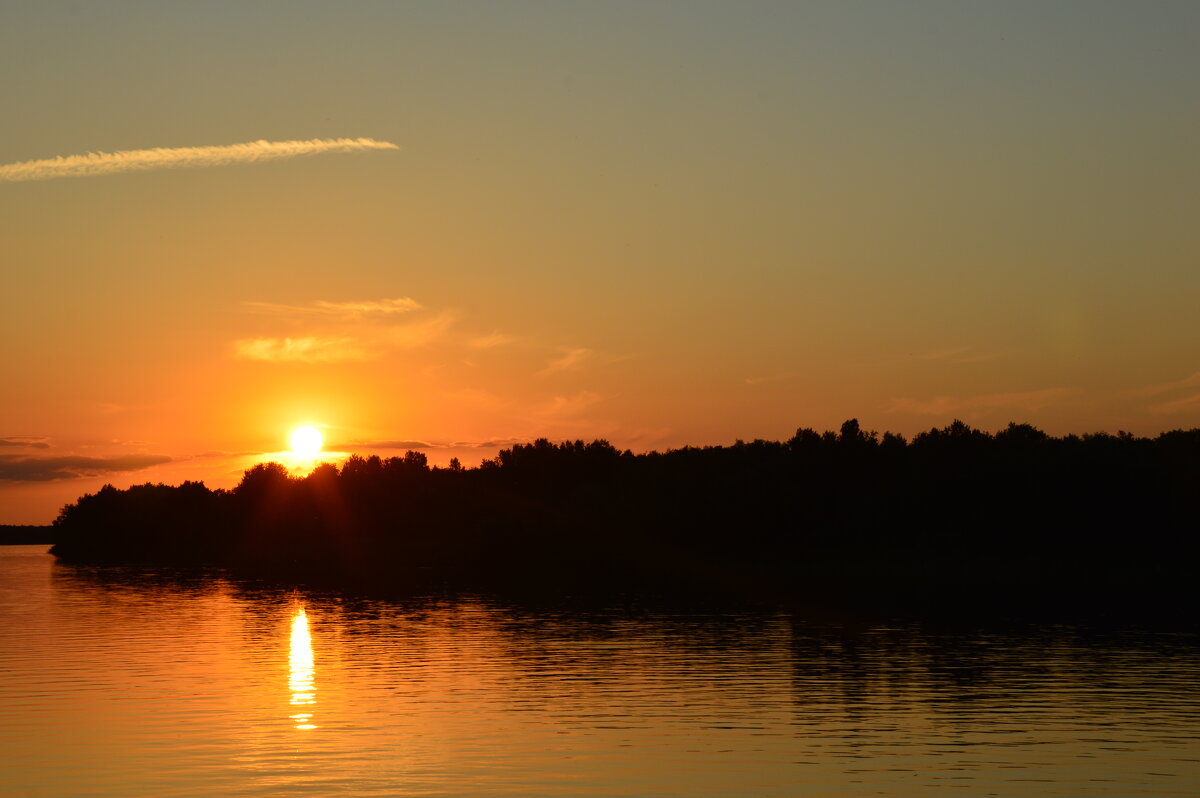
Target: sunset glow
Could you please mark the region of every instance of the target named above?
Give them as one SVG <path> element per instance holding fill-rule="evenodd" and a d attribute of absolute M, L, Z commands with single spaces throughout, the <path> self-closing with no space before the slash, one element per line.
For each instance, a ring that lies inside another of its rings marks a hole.
<path fill-rule="evenodd" d="M 95 2 L 54 0 L 3 3 L 0 12 L 0 663 L 0 796 L 451 796 L 783 798 L 799 795 L 1177 795 L 1200 783 L 1200 658 L 1194 566 L 1200 553 L 1200 0 L 613 2 Z"/>
<path fill-rule="evenodd" d="M 432 465 L 474 467 L 514 442 L 604 439 L 633 452 L 789 438 L 797 428 L 836 429 L 846 418 L 909 437 L 957 419 L 992 432 L 1015 420 L 1058 435 L 1125 430 L 1144 436 L 1200 425 L 1200 337 L 1195 334 L 1200 234 L 1194 221 L 1200 82 L 1196 3 L 1098 4 L 1058 4 L 610 4 L 472 5 L 469 25 L 454 4 L 305 4 L 303 12 L 236 14 L 212 4 L 153 4 L 153 13 L 102 4 L 17 3 L 0 28 L 0 68 L 20 78 L 0 134 L 0 343 L 0 524 L 50 524 L 64 505 L 105 485 L 195 482 L 230 489 L 253 464 L 277 460 L 298 476 L 323 462 L 421 451 Z"/>

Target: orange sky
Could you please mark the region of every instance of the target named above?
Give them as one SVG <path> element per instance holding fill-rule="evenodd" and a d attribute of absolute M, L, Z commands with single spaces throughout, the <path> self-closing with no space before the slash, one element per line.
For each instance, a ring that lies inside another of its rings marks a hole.
<path fill-rule="evenodd" d="M 295 425 L 318 424 L 334 448 L 391 455 L 420 444 L 435 464 L 456 455 L 470 465 L 512 440 L 604 437 L 633 450 L 790 436 L 799 425 L 827 429 L 854 415 L 868 428 L 911 433 L 960 418 L 990 430 L 1023 420 L 1057 433 L 1126 429 L 1141 434 L 1200 426 L 1198 156 L 1200 6 L 1168 2 L 1144 5 L 779 4 L 426 5 L 238 4 L 27 7 L 5 13 L 0 33 L 4 129 L 0 131 L 0 366 L 0 523 L 48 523 L 62 504 L 99 485 L 193 478 L 228 487 L 247 465 L 282 449 Z M 85 160 L 86 174 L 19 162 L 129 151 Z"/>

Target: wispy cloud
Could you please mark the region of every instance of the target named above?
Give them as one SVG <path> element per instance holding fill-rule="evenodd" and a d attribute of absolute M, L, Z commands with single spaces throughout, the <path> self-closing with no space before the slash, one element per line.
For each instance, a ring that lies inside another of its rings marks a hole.
<path fill-rule="evenodd" d="M 390 326 L 381 330 L 378 337 L 381 343 L 395 347 L 409 349 L 425 346 L 441 339 L 458 318 L 458 313 L 451 311 L 443 311 L 437 315 L 407 324 Z"/>
<path fill-rule="evenodd" d="M 0 165 L 0 182 L 14 182 L 101 175 L 168 168 L 217 166 L 240 163 L 249 163 L 327 153 L 399 149 L 394 143 L 368 138 L 338 138 L 305 140 L 271 141 L 262 140 L 228 145 L 142 149 L 111 152 L 94 152 Z"/>
<path fill-rule="evenodd" d="M 337 444 L 332 447 L 343 451 L 384 450 L 420 450 L 440 448 L 444 448 L 445 445 L 421 440 L 358 440 Z"/>
<path fill-rule="evenodd" d="M 1148 385 L 1129 391 L 1127 395 L 1145 400 L 1156 400 L 1156 403 L 1149 405 L 1147 409 L 1155 413 L 1170 414 L 1200 408 L 1200 395 L 1195 389 L 1200 388 L 1200 372 L 1195 372 L 1186 377 L 1175 381 Z M 1174 399 L 1169 396 L 1175 394 Z"/>
<path fill-rule="evenodd" d="M 6 437 L 0 437 L 0 447 L 15 447 L 45 449 L 50 447 L 46 438 L 30 436 L 8 436 Z"/>
<path fill-rule="evenodd" d="M 599 394 L 589 391 L 583 391 L 569 396 L 555 395 L 552 400 L 540 409 L 540 415 L 551 417 L 573 416 L 591 407 L 603 399 Z"/>
<path fill-rule="evenodd" d="M 369 316 L 389 316 L 421 309 L 422 305 L 410 297 L 387 298 L 389 299 L 336 302 L 317 300 L 309 305 L 294 305 L 260 302 L 243 302 L 245 306 L 259 312 L 282 314 L 331 316 L 351 320 Z"/>
<path fill-rule="evenodd" d="M 336 448 L 343 451 L 392 450 L 439 450 L 499 448 L 523 441 L 523 439 L 509 437 L 492 439 L 481 441 L 434 441 L 412 440 L 359 440 L 338 444 Z"/>
<path fill-rule="evenodd" d="M 797 375 L 786 373 L 782 374 L 753 377 L 748 377 L 744 378 L 744 383 L 750 386 L 754 386 L 779 382 L 792 379 Z"/>
<path fill-rule="evenodd" d="M 913 353 L 910 358 L 917 361 L 937 362 L 949 364 L 964 364 L 984 362 L 1003 357 L 1000 352 L 981 352 L 966 346 Z"/>
<path fill-rule="evenodd" d="M 1183 389 L 1200 387 L 1200 372 L 1195 372 L 1187 377 L 1176 381 L 1165 383 L 1161 383 L 1145 386 L 1136 390 L 1133 395 L 1148 396 L 1152 396 L 1164 394 Z"/>
<path fill-rule="evenodd" d="M 480 449 L 509 447 L 517 443 L 526 442 L 529 440 L 513 437 L 495 438 L 483 441 L 472 442 L 468 441 L 461 441 L 452 443 L 452 448 L 475 448 Z"/>
<path fill-rule="evenodd" d="M 274 362 L 318 363 L 371 360 L 381 357 L 390 350 L 410 350 L 430 345 L 443 338 L 459 316 L 455 311 L 445 311 L 403 324 L 388 323 L 377 317 L 419 308 L 419 304 L 407 298 L 349 303 L 314 303 L 314 308 L 300 307 L 301 311 L 329 312 L 338 316 L 336 323 L 322 325 L 320 329 L 304 335 L 247 338 L 234 341 L 234 355 L 244 359 Z M 274 308 L 288 308 L 292 306 L 268 306 Z"/>
<path fill-rule="evenodd" d="M 1155 412 L 1160 413 L 1173 413 L 1197 409 L 1200 409 L 1200 393 L 1196 393 L 1188 396 L 1153 405 L 1150 409 Z"/>
<path fill-rule="evenodd" d="M 157 455 L 128 455 L 113 457 L 64 456 L 43 458 L 14 455 L 0 455 L 0 481 L 41 482 L 100 475 L 105 473 L 134 471 L 169 462 L 173 458 Z"/>
<path fill-rule="evenodd" d="M 491 333 L 483 336 L 478 336 L 469 340 L 467 344 L 470 348 L 477 349 L 489 349 L 510 344 L 515 340 L 512 336 L 501 333 L 496 330 Z"/>
<path fill-rule="evenodd" d="M 275 362 L 326 363 L 369 359 L 374 355 L 362 348 L 357 340 L 350 337 L 326 337 L 310 336 L 306 337 L 260 338 L 244 339 L 233 342 L 236 356 L 246 359 Z"/>
<path fill-rule="evenodd" d="M 320 300 L 314 303 L 318 308 L 334 313 L 356 317 L 369 314 L 375 314 L 388 315 L 413 311 L 423 307 L 409 296 L 389 299 L 360 301 L 332 302 Z"/>
<path fill-rule="evenodd" d="M 538 372 L 538 376 L 546 376 L 556 373 L 576 369 L 594 353 L 591 349 L 578 347 L 559 347 L 560 355 L 550 360 L 544 368 Z"/>
<path fill-rule="evenodd" d="M 985 394 L 965 397 L 939 396 L 926 399 L 904 398 L 893 398 L 887 412 L 898 412 L 922 415 L 952 415 L 958 413 L 988 411 L 1002 409 L 1016 409 L 1035 411 L 1068 398 L 1074 392 L 1065 388 L 1051 388 L 1032 391 Z"/>

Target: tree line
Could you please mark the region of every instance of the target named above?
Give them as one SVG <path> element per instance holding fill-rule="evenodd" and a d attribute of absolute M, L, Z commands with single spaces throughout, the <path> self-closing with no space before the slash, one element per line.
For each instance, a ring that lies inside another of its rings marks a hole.
<path fill-rule="evenodd" d="M 420 451 L 389 458 L 353 455 L 340 466 L 325 463 L 299 479 L 275 462 L 255 466 L 230 490 L 208 488 L 201 482 L 104 487 L 64 507 L 55 522 L 55 555 L 68 560 L 209 563 L 260 573 L 287 573 L 351 584 L 403 586 L 500 584 L 578 589 L 583 585 L 719 585 L 740 590 L 882 596 L 905 594 L 941 601 L 990 589 L 1014 596 L 1159 593 L 1170 584 L 1176 601 L 1198 548 L 1197 498 L 1200 494 L 1200 429 L 1170 431 L 1149 439 L 1125 433 L 1052 436 L 1030 425 L 1013 423 L 993 434 L 957 421 L 912 437 L 865 431 L 851 418 L 837 432 L 800 429 L 788 441 L 755 441 L 634 454 L 602 440 L 519 443 L 474 467 L 431 467 Z"/>

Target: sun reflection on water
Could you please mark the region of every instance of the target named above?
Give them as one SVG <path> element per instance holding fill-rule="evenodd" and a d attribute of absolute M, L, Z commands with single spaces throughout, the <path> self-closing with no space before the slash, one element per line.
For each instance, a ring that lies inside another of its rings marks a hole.
<path fill-rule="evenodd" d="M 295 728 L 303 730 L 314 729 L 318 727 L 311 722 L 313 717 L 311 706 L 315 704 L 314 661 L 308 619 L 304 609 L 301 605 L 292 619 L 289 660 L 289 686 L 291 693 L 290 703 L 296 710 L 289 717 L 295 721 Z"/>

